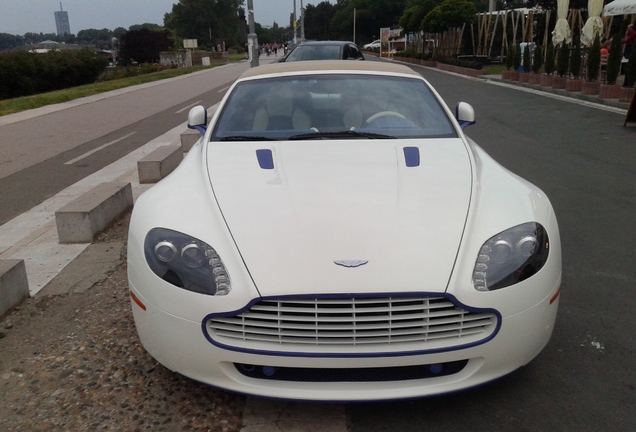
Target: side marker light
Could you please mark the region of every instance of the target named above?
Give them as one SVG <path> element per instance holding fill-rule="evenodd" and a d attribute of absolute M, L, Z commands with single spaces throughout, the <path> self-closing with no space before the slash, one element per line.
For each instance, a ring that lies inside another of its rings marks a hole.
<path fill-rule="evenodd" d="M 146 311 L 146 307 L 145 306 L 135 294 L 130 290 L 129 291 L 130 295 L 132 299 L 142 310 Z"/>

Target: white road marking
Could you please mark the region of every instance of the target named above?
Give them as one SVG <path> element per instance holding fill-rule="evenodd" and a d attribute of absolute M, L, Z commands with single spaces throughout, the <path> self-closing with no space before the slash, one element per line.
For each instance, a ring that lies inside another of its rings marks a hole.
<path fill-rule="evenodd" d="M 219 90 L 218 93 L 221 93 L 225 91 L 231 87 L 232 86 L 228 86 L 224 88 Z"/>
<path fill-rule="evenodd" d="M 201 103 L 203 101 L 199 100 L 195 102 L 175 112 L 175 113 L 179 114 L 192 107 Z"/>
<path fill-rule="evenodd" d="M 132 132 L 120 138 L 105 144 L 94 149 L 76 158 L 69 161 L 65 162 L 65 165 L 70 165 L 91 155 L 111 145 L 121 141 L 135 134 L 137 132 Z"/>

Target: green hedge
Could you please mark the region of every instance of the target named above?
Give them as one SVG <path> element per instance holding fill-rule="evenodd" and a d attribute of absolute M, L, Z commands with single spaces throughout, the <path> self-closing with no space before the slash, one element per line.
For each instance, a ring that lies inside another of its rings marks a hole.
<path fill-rule="evenodd" d="M 47 53 L 31 53 L 23 51 L 0 53 L 0 99 L 7 99 L 47 92 L 91 83 L 95 82 L 97 78 L 106 68 L 108 61 L 104 58 L 87 49 L 72 51 L 51 51 Z"/>
<path fill-rule="evenodd" d="M 437 60 L 438 62 L 455 66 L 473 69 L 480 70 L 484 67 L 481 63 L 472 61 L 462 60 L 456 58 L 446 57 L 442 57 Z"/>
<path fill-rule="evenodd" d="M 406 49 L 408 50 L 398 52 L 394 55 L 397 57 L 401 57 L 410 58 L 421 60 L 431 60 L 432 58 L 432 54 L 428 53 L 420 53 L 412 49 Z"/>

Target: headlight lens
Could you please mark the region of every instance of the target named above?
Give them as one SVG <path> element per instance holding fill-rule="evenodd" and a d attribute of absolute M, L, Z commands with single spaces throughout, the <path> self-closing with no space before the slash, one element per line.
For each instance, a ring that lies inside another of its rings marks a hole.
<path fill-rule="evenodd" d="M 549 252 L 549 242 L 547 233 L 544 227 L 537 223 L 526 223 L 509 229 L 493 237 L 483 244 L 479 252 L 473 273 L 473 286 L 479 291 L 492 291 L 510 286 L 529 278 L 540 270 L 547 260 Z"/>
<path fill-rule="evenodd" d="M 162 228 L 156 228 L 149 231 L 145 239 L 144 246 L 145 257 L 149 266 L 155 274 L 164 280 L 178 287 L 194 292 L 211 295 L 226 295 L 232 290 L 229 275 L 221 259 L 214 249 L 204 242 L 182 233 Z"/>

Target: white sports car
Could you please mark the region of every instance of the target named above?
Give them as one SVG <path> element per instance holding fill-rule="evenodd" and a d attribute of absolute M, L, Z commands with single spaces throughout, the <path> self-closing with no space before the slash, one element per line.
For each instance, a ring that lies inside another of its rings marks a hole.
<path fill-rule="evenodd" d="M 241 393 L 276 398 L 331 401 L 400 399 L 447 393 L 483 384 L 512 372 L 531 361 L 546 346 L 554 327 L 561 283 L 561 247 L 556 217 L 543 191 L 504 169 L 463 133 L 463 127 L 475 122 L 473 108 L 461 102 L 452 113 L 429 83 L 411 69 L 390 63 L 326 61 L 271 64 L 249 70 L 232 85 L 209 123 L 203 106 L 191 109 L 188 124 L 204 134 L 175 171 L 140 197 L 133 210 L 128 243 L 128 271 L 131 301 L 138 334 L 145 349 L 166 368 L 206 384 Z"/>

